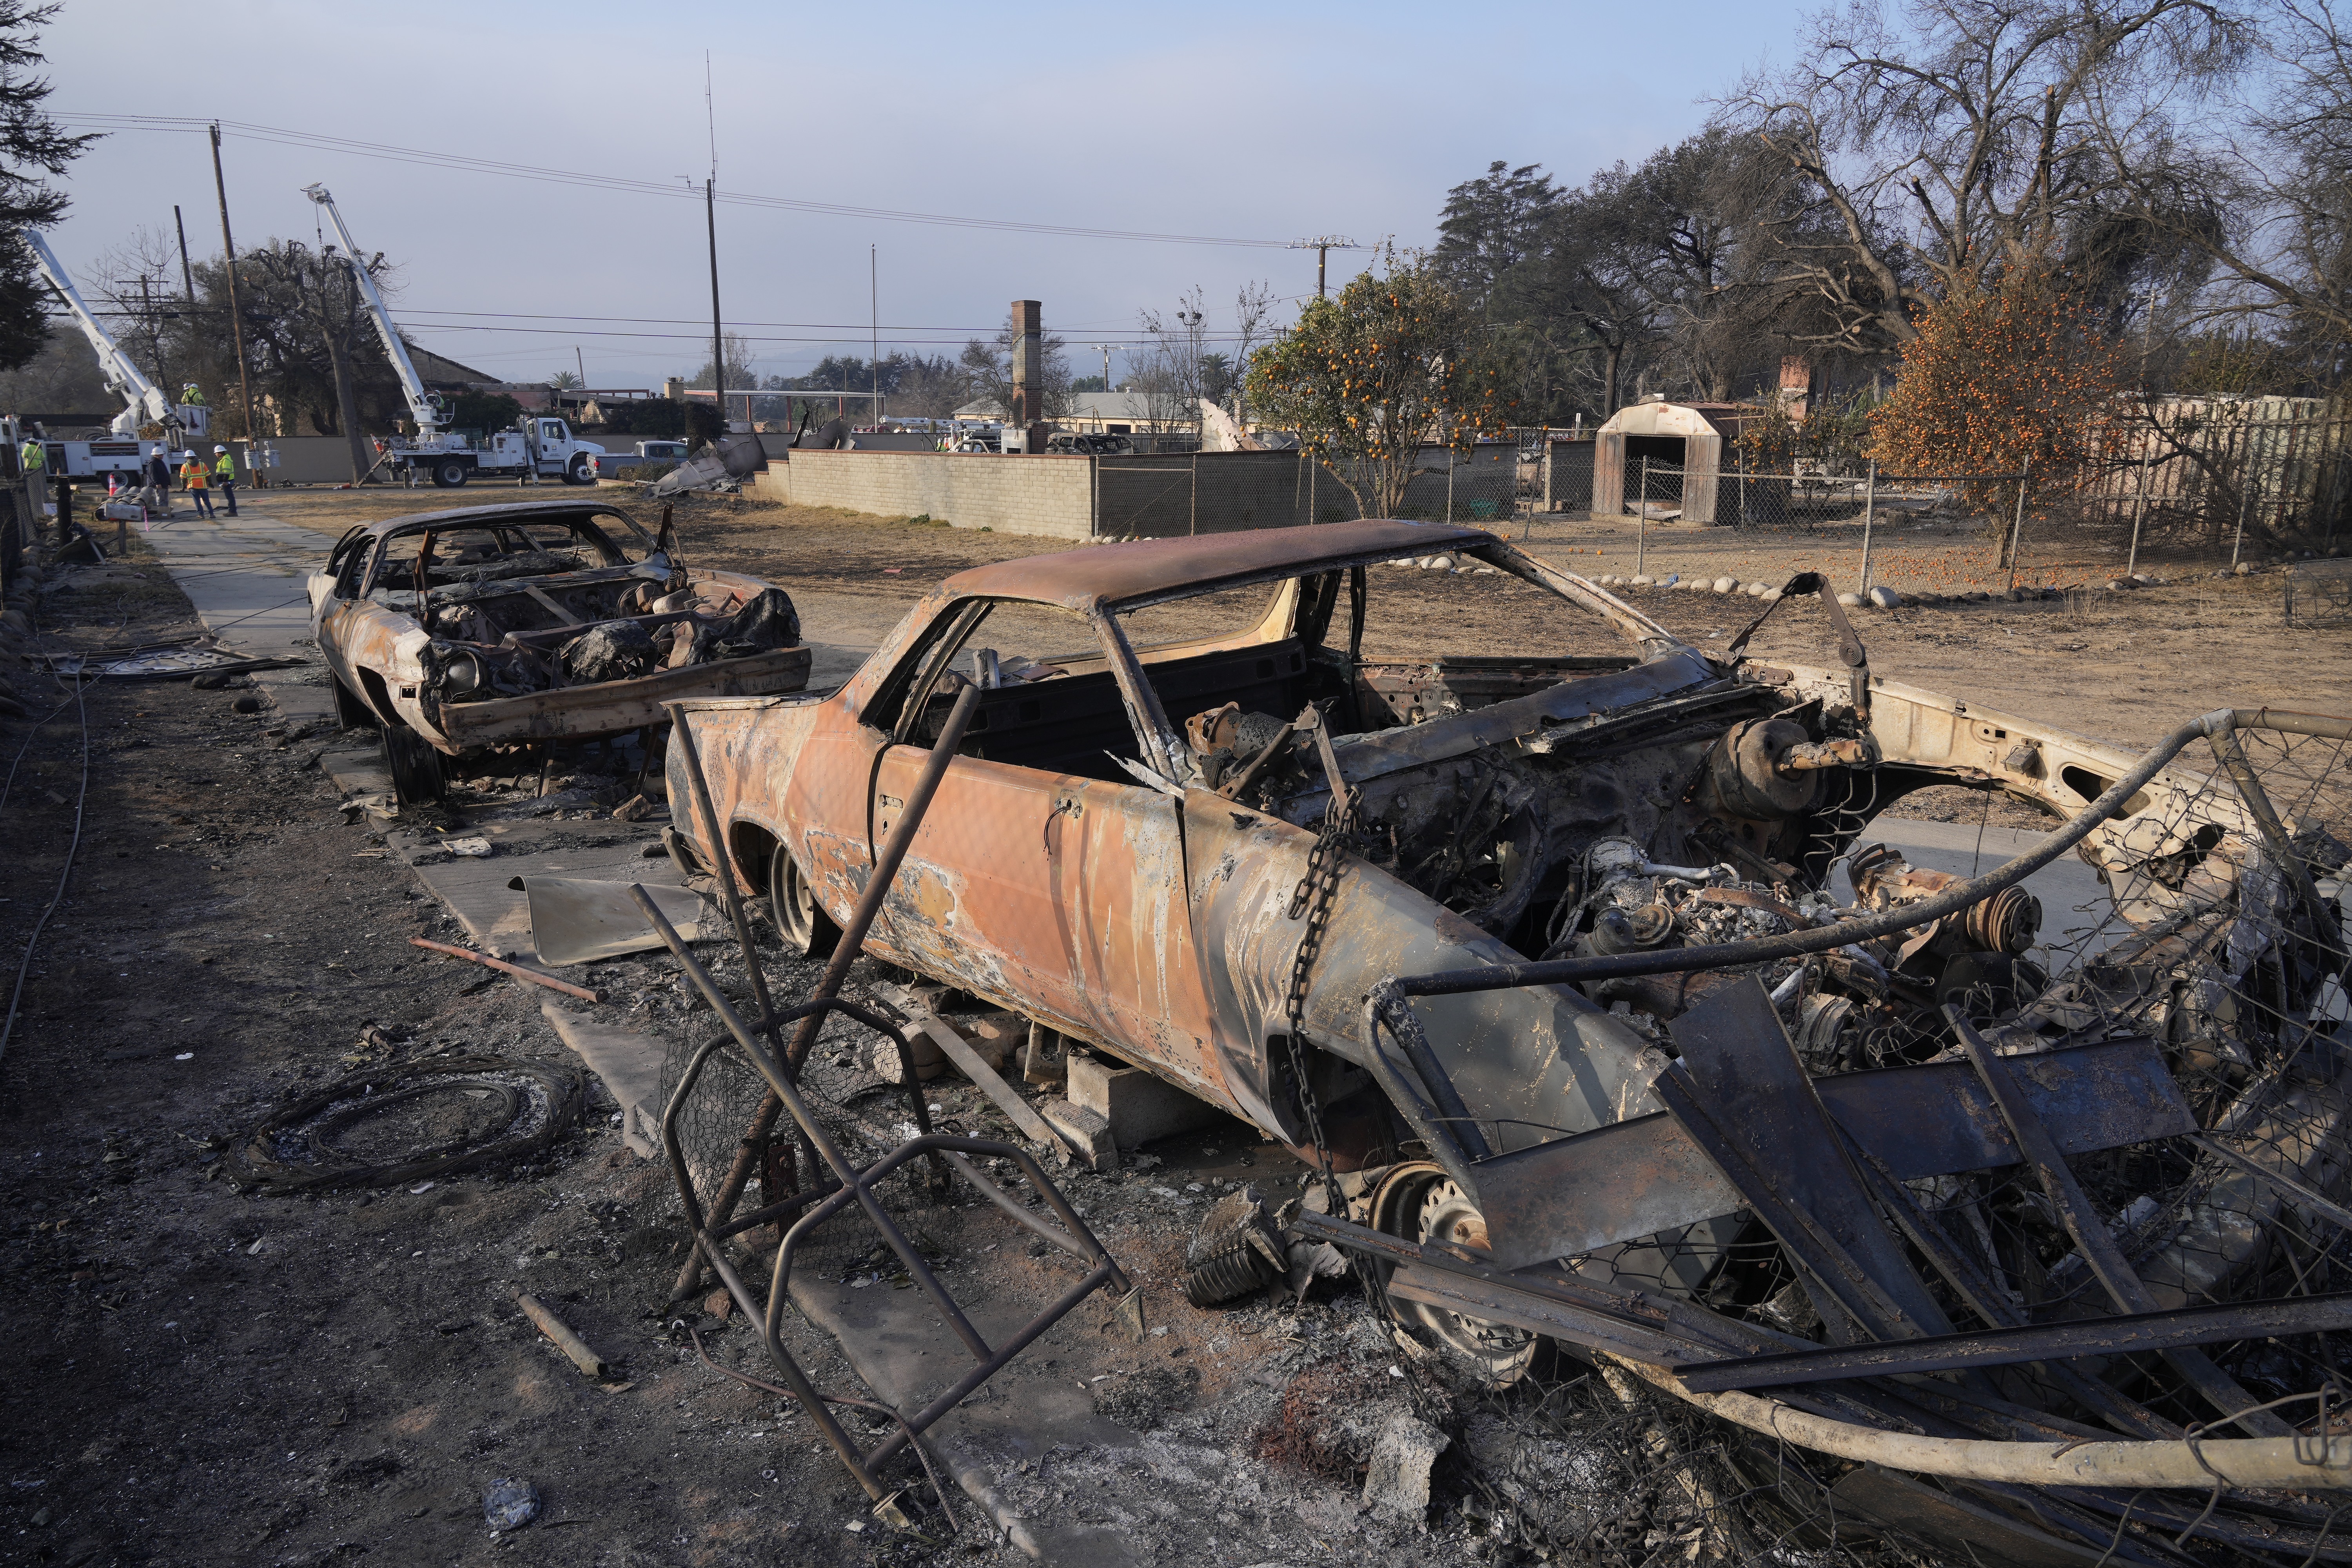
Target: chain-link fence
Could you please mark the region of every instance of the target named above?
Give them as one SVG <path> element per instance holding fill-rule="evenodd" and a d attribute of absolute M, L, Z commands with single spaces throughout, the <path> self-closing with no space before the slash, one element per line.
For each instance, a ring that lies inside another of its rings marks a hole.
<path fill-rule="evenodd" d="M 1999 593 L 2017 585 L 2037 588 L 2080 577 L 2095 563 L 2056 558 L 2046 546 L 2012 549 L 2013 539 L 2032 540 L 2032 518 L 2016 498 L 2032 493 L 2025 473 L 1929 475 L 1852 474 L 1690 468 L 1639 457 L 1627 462 L 1621 515 L 1557 521 L 1531 512 L 1519 533 L 1540 542 L 1591 536 L 1596 524 L 1608 537 L 1601 549 L 1613 572 L 1654 579 L 1756 581 L 1777 585 L 1800 570 L 1826 571 L 1841 589 L 1859 594 L 1882 582 L 1910 593 Z M 2001 513 L 1993 528 L 1958 503 L 1962 492 L 1996 497 Z"/>

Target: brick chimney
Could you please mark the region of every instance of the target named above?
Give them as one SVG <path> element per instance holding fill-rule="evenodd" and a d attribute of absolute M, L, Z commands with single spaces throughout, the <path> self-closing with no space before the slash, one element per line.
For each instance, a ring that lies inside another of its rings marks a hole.
<path fill-rule="evenodd" d="M 1041 303 L 1035 300 L 1014 300 L 1012 305 L 1014 342 L 1012 365 L 1013 402 L 1009 418 L 1013 427 L 1024 430 L 1043 419 L 1043 385 Z"/>
<path fill-rule="evenodd" d="M 1784 409 L 1792 420 L 1802 424 L 1809 411 L 1811 374 L 1810 363 L 1804 356 L 1782 357 L 1780 374 L 1780 397 Z"/>

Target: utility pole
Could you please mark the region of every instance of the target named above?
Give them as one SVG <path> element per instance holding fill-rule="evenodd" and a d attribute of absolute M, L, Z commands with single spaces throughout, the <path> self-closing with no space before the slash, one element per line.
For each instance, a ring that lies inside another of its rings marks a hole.
<path fill-rule="evenodd" d="M 878 430 L 881 424 L 880 411 L 881 407 L 878 380 L 878 250 L 877 246 L 869 243 L 870 330 L 873 335 L 869 364 L 871 374 L 873 399 L 871 413 L 874 426 Z"/>
<path fill-rule="evenodd" d="M 724 437 L 727 426 L 725 395 L 726 366 L 724 362 L 715 230 L 715 175 L 716 172 L 715 110 L 709 53 L 706 50 L 706 113 L 710 152 L 710 174 L 705 184 L 713 318 L 713 383 L 714 403 L 719 416 L 719 436 Z"/>
<path fill-rule="evenodd" d="M 1326 297 L 1326 265 L 1328 251 L 1332 249 L 1356 249 L 1363 247 L 1346 237 L 1326 235 L 1292 241 L 1287 247 L 1293 249 L 1315 249 L 1318 254 L 1318 282 L 1317 296 L 1318 300 Z"/>
<path fill-rule="evenodd" d="M 724 393 L 725 372 L 715 233 L 715 181 L 706 179 L 706 208 L 709 237 L 712 304 L 714 400 L 719 411 L 722 436 L 726 426 Z"/>
<path fill-rule="evenodd" d="M 174 204 L 174 219 L 183 267 L 186 300 L 192 308 L 196 302 L 193 286 L 193 276 L 181 207 Z"/>
<path fill-rule="evenodd" d="M 262 468 L 251 461 L 258 436 L 250 390 L 247 356 L 242 339 L 242 320 L 237 282 L 237 268 L 226 199 L 221 154 L 221 130 L 215 121 L 208 128 L 223 234 L 234 347 L 237 358 L 240 395 L 252 480 L 257 489 L 266 483 Z"/>
<path fill-rule="evenodd" d="M 1104 386 L 1103 390 L 1107 394 L 1112 390 L 1110 363 L 1111 355 L 1116 345 L 1097 343 L 1089 346 L 1097 350 L 1103 354 L 1103 374 Z"/>

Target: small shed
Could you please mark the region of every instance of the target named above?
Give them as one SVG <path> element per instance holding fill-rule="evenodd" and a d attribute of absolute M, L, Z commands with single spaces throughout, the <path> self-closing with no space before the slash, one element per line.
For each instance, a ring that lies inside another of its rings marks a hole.
<path fill-rule="evenodd" d="M 1594 443 L 1591 511 L 1612 516 L 1627 510 L 1629 492 L 1637 489 L 1644 458 L 1653 471 L 1652 499 L 1661 499 L 1655 469 L 1681 475 L 1680 500 L 1681 521 L 1711 525 L 1717 522 L 1726 443 L 1737 437 L 1745 422 L 1761 416 L 1761 411 L 1749 405 L 1728 404 L 1680 404 L 1651 400 L 1621 409 L 1597 430 Z"/>

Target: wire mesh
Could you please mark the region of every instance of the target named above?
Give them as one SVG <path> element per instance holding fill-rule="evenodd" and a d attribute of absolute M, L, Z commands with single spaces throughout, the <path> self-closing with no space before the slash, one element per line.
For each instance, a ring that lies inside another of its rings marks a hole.
<path fill-rule="evenodd" d="M 2285 574 L 2283 584 L 2283 616 L 2288 625 L 2316 627 L 2352 626 L 2352 561 L 2308 562 Z"/>
<path fill-rule="evenodd" d="M 714 1055 L 677 1114 L 681 1148 L 698 1198 L 708 1212 L 768 1091 L 768 1085 L 732 1039 Z M 660 1104 L 668 1107 L 694 1054 L 719 1030 L 698 1034 L 682 1030 L 667 1043 L 660 1081 Z"/>

